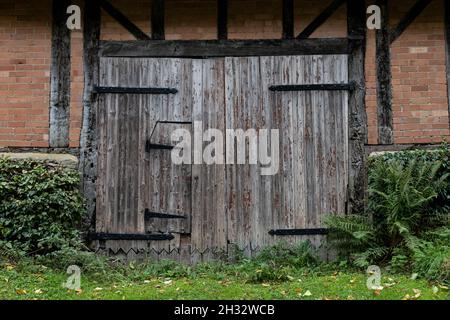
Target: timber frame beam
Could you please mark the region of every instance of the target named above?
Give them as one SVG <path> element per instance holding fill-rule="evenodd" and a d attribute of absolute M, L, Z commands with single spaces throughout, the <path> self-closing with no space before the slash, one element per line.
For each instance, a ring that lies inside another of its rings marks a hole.
<path fill-rule="evenodd" d="M 70 92 L 71 72 L 70 68 L 71 62 L 71 38 L 70 31 L 66 26 L 66 10 L 72 1 L 69 0 L 53 0 L 52 9 L 53 14 L 52 35 L 51 78 L 50 111 L 49 120 L 50 118 L 49 137 L 49 146 L 53 148 L 67 148 L 69 145 L 69 130 L 70 108 Z"/>
<path fill-rule="evenodd" d="M 433 0 L 417 0 L 417 1 L 413 6 L 406 14 L 403 18 L 398 24 L 396 28 L 393 29 L 390 35 L 390 42 L 391 44 L 397 40 L 402 34 L 414 21 L 432 1 Z"/>
<path fill-rule="evenodd" d="M 348 66 L 349 82 L 355 83 L 355 90 L 349 92 L 349 177 L 348 184 L 347 213 L 362 214 L 365 210 L 365 192 L 367 185 L 365 146 L 367 142 L 367 120 L 365 104 L 366 89 L 365 84 L 365 63 L 366 41 L 366 10 L 365 1 L 357 0 L 347 0 L 348 15 L 347 16 L 347 23 L 348 37 L 351 39 L 360 39 L 352 43 L 351 50 L 349 55 Z"/>
<path fill-rule="evenodd" d="M 150 37 L 141 30 L 132 22 L 109 2 L 110 1 L 104 0 L 98 0 L 102 9 L 104 10 L 112 17 L 121 25 L 133 35 L 136 39 L 141 40 L 150 40 Z M 92 1 L 96 3 L 96 0 Z"/>
<path fill-rule="evenodd" d="M 297 37 L 299 39 L 305 39 L 310 37 L 327 19 L 331 17 L 333 13 L 337 11 L 346 1 L 347 0 L 333 0 L 331 4 L 308 25 Z"/>
<path fill-rule="evenodd" d="M 243 56 L 298 55 L 325 54 L 349 54 L 352 41 L 345 38 L 324 38 L 322 39 L 261 40 L 200 40 L 132 41 L 100 41 L 100 56 L 107 57 L 178 57 L 201 58 Z"/>
<path fill-rule="evenodd" d="M 376 31 L 376 50 L 377 94 L 377 109 L 378 131 L 378 144 L 389 145 L 394 143 L 393 134 L 392 96 L 391 58 L 390 51 L 389 13 L 388 10 L 388 0 L 378 0 L 377 3 L 381 10 L 381 29 Z"/>
<path fill-rule="evenodd" d="M 95 229 L 96 186 L 97 170 L 97 121 L 95 107 L 95 101 L 94 88 L 98 84 L 99 74 L 99 60 L 98 49 L 100 37 L 101 23 L 101 10 L 99 1 L 85 0 L 83 39 L 83 55 L 84 77 L 83 106 L 82 128 L 80 138 L 80 170 L 82 174 L 82 189 L 86 199 L 88 216 L 86 221 L 84 221 L 84 226 L 88 227 L 92 230 Z"/>

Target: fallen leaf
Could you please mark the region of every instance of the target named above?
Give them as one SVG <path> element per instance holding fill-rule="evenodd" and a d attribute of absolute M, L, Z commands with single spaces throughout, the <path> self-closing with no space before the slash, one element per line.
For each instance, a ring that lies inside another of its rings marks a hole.
<path fill-rule="evenodd" d="M 421 290 L 417 289 L 413 289 L 414 295 L 415 293 L 414 298 L 417 299 L 421 296 Z"/>
<path fill-rule="evenodd" d="M 262 286 L 265 287 L 270 287 L 270 284 L 264 283 L 262 283 Z"/>
<path fill-rule="evenodd" d="M 308 290 L 302 295 L 305 296 L 310 296 L 313 294 Z"/>
<path fill-rule="evenodd" d="M 6 264 L 6 270 L 10 271 L 14 269 L 16 267 L 10 264 Z"/>
<path fill-rule="evenodd" d="M 147 284 L 151 282 L 152 281 L 146 280 L 144 280 L 144 283 Z"/>
<path fill-rule="evenodd" d="M 172 280 L 167 280 L 163 282 L 165 285 L 171 285 L 172 284 Z"/>
<path fill-rule="evenodd" d="M 410 279 L 414 280 L 417 279 L 418 275 L 418 273 L 414 273 L 412 274 Z"/>
<path fill-rule="evenodd" d="M 20 295 L 24 295 L 27 294 L 27 291 L 23 289 L 17 289 L 16 292 L 16 294 Z"/>
<path fill-rule="evenodd" d="M 44 292 L 40 289 L 38 289 L 33 292 L 36 294 L 41 294 Z"/>
<path fill-rule="evenodd" d="M 395 285 L 397 283 L 393 282 L 391 283 L 385 283 L 384 286 L 387 287 L 391 287 Z"/>
<path fill-rule="evenodd" d="M 78 295 L 82 294 L 83 290 L 81 289 L 76 289 L 75 291 Z"/>
<path fill-rule="evenodd" d="M 93 290 L 95 291 L 101 291 L 104 289 L 100 287 L 98 287 Z"/>
<path fill-rule="evenodd" d="M 381 295 L 382 290 L 378 289 L 376 289 L 375 291 L 374 289 L 374 294 L 378 296 Z"/>
<path fill-rule="evenodd" d="M 407 294 L 401 299 L 404 300 L 410 300 L 411 298 L 409 294 Z"/>

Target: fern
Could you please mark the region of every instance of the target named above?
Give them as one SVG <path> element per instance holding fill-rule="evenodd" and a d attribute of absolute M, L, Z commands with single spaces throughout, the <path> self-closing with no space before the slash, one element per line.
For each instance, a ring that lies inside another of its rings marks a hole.
<path fill-rule="evenodd" d="M 421 153 L 419 158 L 407 161 L 401 156 L 395 156 L 403 160 L 396 160 L 376 159 L 371 161 L 372 166 L 369 175 L 369 195 L 368 216 L 358 215 L 337 216 L 333 215 L 326 217 L 325 222 L 330 230 L 329 243 L 341 253 L 346 255 L 355 266 L 365 267 L 371 264 L 391 263 L 395 266 L 401 266 L 405 268 L 412 268 L 430 279 L 443 279 L 448 276 L 450 232 L 450 217 L 449 212 L 450 202 L 448 162 L 444 171 L 442 161 L 424 161 L 425 155 Z M 438 248 L 433 251 L 433 245 Z"/>

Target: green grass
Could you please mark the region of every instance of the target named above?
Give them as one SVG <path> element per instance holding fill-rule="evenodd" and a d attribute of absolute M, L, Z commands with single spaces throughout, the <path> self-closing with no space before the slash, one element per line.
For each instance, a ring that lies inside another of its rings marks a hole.
<path fill-rule="evenodd" d="M 232 275 L 232 272 L 216 272 L 212 271 L 198 272 L 190 276 L 183 275 L 170 277 L 144 273 L 138 270 L 131 270 L 128 276 L 123 274 L 119 276 L 115 274 L 107 275 L 93 274 L 81 275 L 81 292 L 68 290 L 62 287 L 68 276 L 63 272 L 37 265 L 26 266 L 3 263 L 0 267 L 0 299 L 45 299 L 84 300 L 107 299 L 124 300 L 189 299 L 216 299 L 220 300 L 239 299 L 305 299 L 309 300 L 320 299 L 367 299 L 371 300 L 390 299 L 403 299 L 408 296 L 413 299 L 423 299 L 446 300 L 450 299 L 448 289 L 444 286 L 418 279 L 414 280 L 408 275 L 393 275 L 383 274 L 382 280 L 383 290 L 376 292 L 367 289 L 366 284 L 367 276 L 362 272 L 351 271 L 343 272 L 338 272 L 329 267 L 321 271 L 314 272 L 297 270 L 289 277 L 290 281 L 253 283 L 245 281 L 241 276 Z"/>

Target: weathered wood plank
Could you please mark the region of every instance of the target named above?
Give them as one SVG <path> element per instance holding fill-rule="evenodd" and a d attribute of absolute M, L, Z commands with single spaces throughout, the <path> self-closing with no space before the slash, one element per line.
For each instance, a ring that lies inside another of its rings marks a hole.
<path fill-rule="evenodd" d="M 49 143 L 50 147 L 61 148 L 69 147 L 70 99 L 71 56 L 71 33 L 66 24 L 66 12 L 67 8 L 72 2 L 68 0 L 54 0 L 52 7 L 53 20 L 52 25 L 52 36 L 51 79 L 50 102 L 50 116 Z"/>
<path fill-rule="evenodd" d="M 349 45 L 353 42 L 345 38 L 322 38 L 322 39 L 258 40 L 216 40 L 192 41 L 188 40 L 144 41 L 101 41 L 100 55 L 106 57 L 172 57 L 187 58 L 191 57 L 196 58 L 243 56 L 270 56 L 293 55 L 330 54 L 345 54 L 349 52 Z"/>

